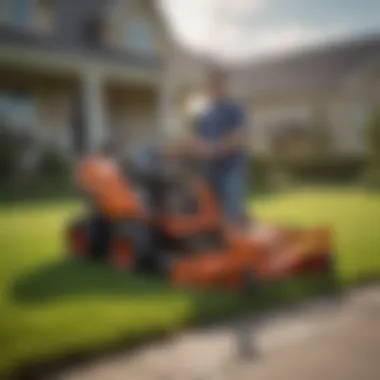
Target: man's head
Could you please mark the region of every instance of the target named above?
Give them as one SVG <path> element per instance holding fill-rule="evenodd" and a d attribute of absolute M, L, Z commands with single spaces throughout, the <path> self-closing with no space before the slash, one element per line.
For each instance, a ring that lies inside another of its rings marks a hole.
<path fill-rule="evenodd" d="M 209 72 L 207 80 L 207 90 L 210 97 L 212 101 L 215 101 L 219 100 L 225 96 L 226 86 L 226 75 L 222 70 L 218 69 L 214 69 Z"/>

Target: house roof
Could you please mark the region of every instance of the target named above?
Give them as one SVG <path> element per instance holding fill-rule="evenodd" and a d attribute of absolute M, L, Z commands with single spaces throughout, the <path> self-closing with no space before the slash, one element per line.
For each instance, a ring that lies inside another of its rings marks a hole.
<path fill-rule="evenodd" d="M 267 95 L 271 96 L 275 95 L 280 96 L 295 94 L 313 94 L 324 93 L 338 89 L 345 83 L 350 76 L 360 72 L 368 63 L 376 61 L 380 63 L 380 33 L 360 39 L 343 42 L 342 41 L 318 47 L 310 47 L 299 52 L 291 54 L 263 59 L 255 62 L 250 61 L 233 66 L 219 62 L 229 74 L 232 93 L 238 97 L 253 98 Z M 201 84 L 207 72 L 207 68 L 213 63 L 208 56 L 192 52 L 174 39 L 174 60 L 176 69 L 181 78 L 182 82 L 195 86 Z"/>
<path fill-rule="evenodd" d="M 135 66 L 135 67 L 158 68 L 161 66 L 161 62 L 159 58 L 143 56 L 126 51 L 118 51 L 109 49 L 105 46 L 89 46 L 85 44 L 75 43 L 70 41 L 58 40 L 57 39 L 24 32 L 19 30 L 14 30 L 4 27 L 0 27 L 0 44 L 3 46 L 7 46 L 34 49 L 38 51 L 57 53 L 79 54 L 89 58 L 104 59 L 112 62 Z"/>
<path fill-rule="evenodd" d="M 5 46 L 17 47 L 46 52 L 55 52 L 73 54 L 79 54 L 89 58 L 104 59 L 116 63 L 130 65 L 138 67 L 157 68 L 161 67 L 161 60 L 157 57 L 152 56 L 140 55 L 131 51 L 119 51 L 109 48 L 104 44 L 95 42 L 90 44 L 83 35 L 86 27 L 92 22 L 101 21 L 107 11 L 106 7 L 108 3 L 103 0 L 64 0 L 56 3 L 58 7 L 55 33 L 50 35 L 43 35 L 16 28 L 10 28 L 6 25 L 0 26 L 0 45 Z"/>
<path fill-rule="evenodd" d="M 236 68 L 233 75 L 232 84 L 236 91 L 240 94 L 252 97 L 267 95 L 288 95 L 294 93 L 319 93 L 333 90 L 341 85 L 351 75 L 355 73 L 368 62 L 380 58 L 380 34 L 360 40 L 326 46 L 312 49 L 308 49 L 298 53 L 281 57 L 268 59 Z"/>

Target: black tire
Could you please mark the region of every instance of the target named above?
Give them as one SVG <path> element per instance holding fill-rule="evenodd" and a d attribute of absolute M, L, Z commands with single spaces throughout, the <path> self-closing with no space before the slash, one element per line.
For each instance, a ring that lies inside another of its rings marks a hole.
<path fill-rule="evenodd" d="M 111 247 L 118 242 L 127 245 L 129 252 L 124 253 L 132 256 L 128 259 L 132 262 L 128 266 L 129 269 L 139 270 L 142 269 L 143 271 L 145 266 L 149 266 L 152 255 L 153 245 L 153 236 L 148 226 L 141 222 L 136 220 L 125 220 L 114 224 L 112 234 L 111 243 Z M 111 262 L 117 265 L 115 254 L 115 252 L 111 252 Z"/>
<path fill-rule="evenodd" d="M 112 223 L 106 218 L 100 214 L 96 214 L 89 218 L 90 249 L 90 258 L 95 261 L 104 261 L 107 257 L 109 249 L 110 242 L 112 229 Z"/>
<path fill-rule="evenodd" d="M 78 260 L 84 260 L 89 258 L 90 254 L 91 237 L 90 226 L 90 220 L 86 218 L 82 218 L 72 222 L 67 229 L 66 244 L 69 257 Z"/>
<path fill-rule="evenodd" d="M 93 215 L 81 218 L 75 221 L 69 226 L 67 239 L 68 241 L 68 249 L 71 256 L 79 259 L 92 260 L 97 260 L 105 258 L 108 250 L 110 233 L 110 222 L 100 215 Z M 80 250 L 76 249 L 72 244 L 71 239 L 76 233 L 82 235 L 85 242 Z"/>

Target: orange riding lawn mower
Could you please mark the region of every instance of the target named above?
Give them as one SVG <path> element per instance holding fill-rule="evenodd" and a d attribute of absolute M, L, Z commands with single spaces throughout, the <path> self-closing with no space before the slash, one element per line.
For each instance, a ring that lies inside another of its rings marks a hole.
<path fill-rule="evenodd" d="M 89 200 L 90 207 L 84 216 L 72 222 L 69 227 L 67 237 L 69 252 L 74 258 L 107 262 L 120 271 L 149 273 L 162 275 L 175 285 L 202 288 L 218 288 L 241 291 L 255 291 L 263 283 L 310 273 L 324 275 L 332 271 L 333 247 L 330 231 L 323 229 L 301 229 L 264 226 L 256 222 L 241 228 L 232 227 L 224 222 L 215 197 L 208 184 L 204 182 L 195 162 L 184 157 L 169 160 L 156 149 L 143 149 L 137 154 L 132 154 L 119 161 L 105 154 L 89 155 L 81 160 L 76 169 L 76 180 L 78 186 Z"/>

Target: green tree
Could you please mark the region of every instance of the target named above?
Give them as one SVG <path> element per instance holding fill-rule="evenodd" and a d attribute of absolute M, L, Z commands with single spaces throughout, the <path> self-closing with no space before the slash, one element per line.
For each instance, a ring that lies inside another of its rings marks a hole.
<path fill-rule="evenodd" d="M 322 109 L 316 109 L 313 116 L 312 125 L 312 137 L 314 141 L 315 145 L 315 149 L 318 155 L 323 155 L 330 154 L 332 150 L 332 133 L 331 126 L 325 111 Z"/>
<path fill-rule="evenodd" d="M 368 120 L 366 127 L 366 132 L 368 151 L 368 166 L 366 171 L 365 180 L 367 186 L 372 189 L 380 190 L 380 105 L 376 105 L 370 114 Z"/>

